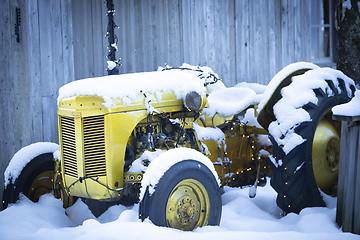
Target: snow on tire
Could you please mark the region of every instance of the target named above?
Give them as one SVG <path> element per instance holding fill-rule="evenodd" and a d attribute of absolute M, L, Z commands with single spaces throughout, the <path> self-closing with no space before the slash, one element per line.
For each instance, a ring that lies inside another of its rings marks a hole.
<path fill-rule="evenodd" d="M 340 142 L 340 123 L 332 120 L 331 108 L 336 105 L 348 102 L 353 96 L 355 89 L 354 82 L 339 71 L 331 69 L 314 69 L 306 72 L 302 75 L 293 77 L 291 84 L 281 90 L 282 98 L 273 106 L 274 114 L 276 118 L 269 126 L 270 139 L 273 144 L 273 153 L 269 159 L 274 171 L 271 180 L 271 185 L 278 192 L 277 205 L 286 213 L 293 212 L 298 213 L 305 207 L 325 206 L 320 190 L 332 196 L 336 195 Z"/>
<path fill-rule="evenodd" d="M 177 163 L 171 167 L 161 178 L 156 186 L 151 196 L 147 188 L 145 195 L 140 204 L 140 217 L 143 221 L 147 216 L 156 226 L 165 226 L 187 231 L 192 231 L 198 227 L 202 227 L 206 225 L 219 225 L 221 217 L 222 207 L 221 195 L 217 180 L 209 169 L 201 162 L 194 160 L 185 160 Z"/>

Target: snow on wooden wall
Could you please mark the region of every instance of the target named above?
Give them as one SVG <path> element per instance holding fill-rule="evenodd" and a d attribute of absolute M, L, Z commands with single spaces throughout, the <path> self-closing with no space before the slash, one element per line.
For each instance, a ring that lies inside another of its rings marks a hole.
<path fill-rule="evenodd" d="M 177 67 L 185 62 L 194 65 L 208 65 L 216 71 L 228 87 L 242 81 L 266 84 L 283 67 L 290 63 L 298 61 L 310 61 L 310 0 L 114 0 L 116 12 L 115 21 L 119 28 L 114 30 L 118 38 L 118 50 L 116 57 L 122 57 L 120 73 L 152 71 L 166 64 Z M 34 142 L 43 141 L 58 142 L 56 104 L 58 88 L 68 82 L 78 79 L 106 75 L 107 38 L 105 37 L 107 25 L 106 0 L 2 0 L 0 4 L 0 40 L 0 157 L 0 188 L 3 181 L 3 172 L 14 153 L 21 148 Z M 20 43 L 14 31 L 16 20 L 15 8 L 21 10 Z"/>

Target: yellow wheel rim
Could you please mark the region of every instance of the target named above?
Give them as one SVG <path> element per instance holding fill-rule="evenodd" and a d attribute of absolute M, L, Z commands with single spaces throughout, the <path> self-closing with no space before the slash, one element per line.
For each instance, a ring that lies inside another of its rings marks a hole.
<path fill-rule="evenodd" d="M 74 202 L 72 196 L 68 196 L 65 191 L 61 185 L 58 181 L 55 181 L 55 187 L 54 184 L 54 171 L 50 170 L 42 173 L 38 175 L 32 183 L 29 190 L 28 194 L 28 198 L 33 202 L 37 202 L 42 195 L 49 193 L 53 194 L 56 198 L 60 199 L 63 203 L 63 207 L 66 208 L 72 206 Z M 60 174 L 55 175 L 55 177 L 58 180 L 58 176 L 56 176 Z M 54 192 L 54 188 L 56 189 L 56 193 Z"/>
<path fill-rule="evenodd" d="M 166 211 L 166 220 L 168 227 L 189 231 L 191 231 L 206 224 L 209 218 L 210 212 L 210 202 L 208 194 L 204 186 L 198 181 L 194 179 L 185 179 L 178 183 L 174 188 L 170 194 L 167 202 Z"/>
<path fill-rule="evenodd" d="M 52 183 L 54 175 L 54 171 L 49 170 L 39 174 L 31 184 L 28 194 L 28 198 L 34 202 L 37 202 L 41 196 L 48 193 L 52 193 L 52 191 L 53 183 Z"/>
<path fill-rule="evenodd" d="M 318 125 L 316 129 L 313 142 L 312 159 L 312 163 L 315 180 L 318 187 L 324 192 L 329 195 L 333 196 L 337 196 L 337 188 L 338 174 L 340 155 L 340 137 L 336 128 L 332 122 L 327 120 L 321 120 Z"/>

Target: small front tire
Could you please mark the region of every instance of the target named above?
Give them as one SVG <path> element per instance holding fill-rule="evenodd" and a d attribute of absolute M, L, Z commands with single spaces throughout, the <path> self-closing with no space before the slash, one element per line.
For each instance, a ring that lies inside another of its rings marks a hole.
<path fill-rule="evenodd" d="M 192 231 L 198 227 L 202 227 L 206 225 L 219 225 L 221 217 L 222 205 L 220 189 L 218 184 L 212 172 L 203 164 L 197 161 L 191 160 L 184 160 L 172 166 L 161 178 L 156 186 L 153 194 L 151 196 L 147 190 L 140 205 L 141 217 L 143 218 L 148 216 L 153 223 L 158 226 L 165 226 L 187 231 Z"/>

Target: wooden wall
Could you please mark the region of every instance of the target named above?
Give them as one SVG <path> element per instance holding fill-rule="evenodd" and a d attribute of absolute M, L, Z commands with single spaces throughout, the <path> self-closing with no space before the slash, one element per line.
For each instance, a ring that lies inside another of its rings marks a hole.
<path fill-rule="evenodd" d="M 267 84 L 275 73 L 291 62 L 310 60 L 310 0 L 114 0 L 116 12 L 115 21 L 119 28 L 115 30 L 118 37 L 118 47 L 117 58 L 122 57 L 121 73 L 152 71 L 166 64 L 177 67 L 185 62 L 194 65 L 209 66 L 220 75 L 226 85 L 231 86 L 242 81 Z M 107 38 L 105 38 L 107 23 L 105 0 L 0 0 L 0 122 L 0 188 L 3 181 L 3 172 L 14 153 L 23 147 L 35 142 L 44 141 L 58 142 L 56 108 L 56 100 L 59 87 L 76 79 L 106 75 Z M 21 11 L 20 42 L 18 43 L 14 34 L 15 12 L 17 6 Z"/>
<path fill-rule="evenodd" d="M 241 81 L 253 82 L 267 84 L 278 71 L 290 63 L 310 60 L 310 0 L 158 0 L 114 0 L 116 12 L 115 21 L 119 28 L 115 29 L 118 40 L 118 47 L 117 58 L 122 58 L 122 66 L 119 73 L 124 73 L 155 70 L 160 66 L 167 64 L 174 67 L 179 67 L 184 62 L 194 65 L 207 65 L 220 75 L 227 86 L 232 86 Z M 79 0 L 73 2 L 74 39 L 75 79 L 105 75 L 106 47 L 108 43 L 104 35 L 107 23 L 105 3 L 99 5 L 99 1 L 92 1 Z"/>
<path fill-rule="evenodd" d="M 0 184 L 1 190 L 3 185 L 3 173 L 13 155 L 23 147 L 35 142 L 43 141 L 58 142 L 57 123 L 57 106 L 56 101 L 59 87 L 70 81 L 74 81 L 74 68 L 72 26 L 72 8 L 70 0 L 33 0 L 29 1 L 23 0 L 1 0 L 0 6 L 1 11 L 0 15 L 1 37 L 0 48 L 0 169 Z M 16 21 L 15 7 L 20 8 L 21 23 L 20 27 L 20 42 L 17 42 L 14 28 Z M 0 200 L 2 195 L 0 190 Z"/>

